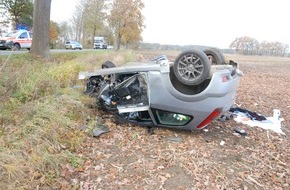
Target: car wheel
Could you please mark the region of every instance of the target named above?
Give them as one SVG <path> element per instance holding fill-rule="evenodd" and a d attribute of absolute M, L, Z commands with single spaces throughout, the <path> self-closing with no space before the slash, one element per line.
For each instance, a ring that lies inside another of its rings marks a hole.
<path fill-rule="evenodd" d="M 210 61 L 211 65 L 220 65 L 225 63 L 225 59 L 223 55 L 218 49 L 210 48 L 211 49 L 207 49 L 203 52 L 208 56 L 208 58 Z"/>
<path fill-rule="evenodd" d="M 176 77 L 181 83 L 187 85 L 191 86 L 200 84 L 209 76 L 210 72 L 210 63 L 208 58 L 205 53 L 201 51 L 193 49 L 194 50 L 190 50 L 182 52 L 176 59 L 173 66 L 173 70 Z"/>
<path fill-rule="evenodd" d="M 90 77 L 87 81 L 86 88 L 86 92 L 85 90 L 84 94 L 91 94 L 97 92 L 98 89 L 97 88 L 99 84 L 101 81 L 101 77 L 97 77 L 99 76 L 95 77 Z"/>
<path fill-rule="evenodd" d="M 110 61 L 107 61 L 103 63 L 101 67 L 103 69 L 113 68 L 117 66 L 116 65 Z M 115 77 L 119 74 L 108 74 L 102 77 L 109 79 L 111 81 L 113 81 L 117 78 Z"/>
<path fill-rule="evenodd" d="M 20 48 L 20 44 L 16 43 L 12 46 L 12 50 L 15 51 L 16 51 L 20 50 L 21 46 Z"/>
<path fill-rule="evenodd" d="M 116 67 L 116 65 L 110 61 L 107 61 L 103 63 L 101 67 L 103 68 L 101 69 L 111 68 Z"/>

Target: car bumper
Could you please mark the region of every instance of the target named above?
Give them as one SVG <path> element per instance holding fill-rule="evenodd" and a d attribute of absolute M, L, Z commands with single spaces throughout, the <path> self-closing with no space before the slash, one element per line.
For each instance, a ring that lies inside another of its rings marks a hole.
<path fill-rule="evenodd" d="M 0 49 L 9 49 L 12 47 L 8 45 L 10 44 L 6 42 L 1 42 L 3 43 L 0 43 Z M 13 45 L 12 43 L 11 45 Z"/>
<path fill-rule="evenodd" d="M 231 76 L 231 72 L 227 71 L 221 71 L 215 73 L 212 77 L 210 82 L 206 89 L 201 92 L 197 94 L 191 95 L 186 95 L 176 90 L 171 83 L 169 77 L 165 75 L 161 75 L 157 73 L 152 72 L 148 74 L 148 79 L 150 82 L 150 108 L 165 110 L 192 116 L 193 118 L 190 122 L 185 125 L 181 126 L 165 126 L 167 127 L 178 128 L 186 130 L 193 130 L 205 127 L 200 125 L 210 117 L 210 120 L 220 116 L 229 110 L 235 102 L 237 89 L 240 81 L 240 76 L 238 75 Z M 154 125 L 160 125 L 157 121 Z M 227 77 L 227 80 L 224 78 Z M 213 117 L 211 117 L 213 113 Z"/>

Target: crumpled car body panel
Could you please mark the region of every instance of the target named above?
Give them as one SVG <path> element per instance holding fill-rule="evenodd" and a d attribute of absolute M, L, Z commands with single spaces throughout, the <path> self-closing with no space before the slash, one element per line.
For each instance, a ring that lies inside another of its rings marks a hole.
<path fill-rule="evenodd" d="M 157 64 L 152 62 L 144 63 L 140 63 L 134 66 L 130 65 L 126 66 L 103 69 L 92 73 L 86 72 L 81 72 L 78 79 L 85 79 L 89 82 L 90 79 L 97 77 L 98 81 L 109 81 L 98 83 L 95 93 L 91 92 L 107 109 L 106 110 L 115 113 L 118 119 L 137 124 L 149 126 L 157 126 L 189 130 L 201 129 L 214 119 L 222 115 L 230 109 L 235 102 L 237 90 L 242 72 L 235 66 L 229 65 L 211 65 L 211 76 L 201 84 L 196 86 L 187 86 L 178 82 L 171 73 L 172 63 L 167 61 L 163 61 Z M 109 74 L 111 78 L 108 80 L 106 78 Z"/>

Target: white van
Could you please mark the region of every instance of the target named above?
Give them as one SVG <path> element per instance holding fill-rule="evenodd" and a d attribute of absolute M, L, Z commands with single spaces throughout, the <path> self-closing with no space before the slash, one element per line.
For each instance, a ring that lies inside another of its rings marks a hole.
<path fill-rule="evenodd" d="M 107 45 L 104 37 L 94 37 L 94 49 L 107 49 Z"/>

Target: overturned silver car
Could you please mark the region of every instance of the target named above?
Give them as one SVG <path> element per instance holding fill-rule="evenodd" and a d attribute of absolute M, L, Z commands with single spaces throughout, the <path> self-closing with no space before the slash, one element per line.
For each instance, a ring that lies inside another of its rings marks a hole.
<path fill-rule="evenodd" d="M 102 64 L 102 69 L 92 72 L 83 72 L 79 73 L 79 79 L 86 79 L 86 89 L 85 93 L 96 97 L 99 104 L 104 110 L 114 113 L 118 119 L 128 122 L 152 127 L 158 126 L 188 130 L 202 129 L 214 119 L 220 117 L 231 108 L 235 101 L 236 93 L 242 73 L 238 68 L 238 64 L 233 61 L 226 63 L 222 54 L 218 51 L 214 49 L 203 51 L 193 49 L 183 52 L 176 58 L 174 62 L 169 62 L 166 56 L 159 56 L 145 63 L 141 63 L 126 65 L 117 68 L 112 62 L 108 61 Z"/>

